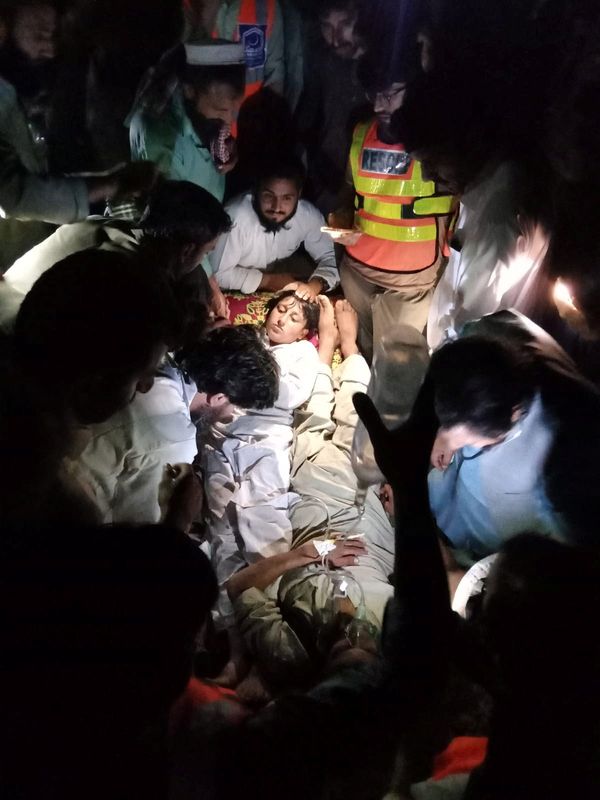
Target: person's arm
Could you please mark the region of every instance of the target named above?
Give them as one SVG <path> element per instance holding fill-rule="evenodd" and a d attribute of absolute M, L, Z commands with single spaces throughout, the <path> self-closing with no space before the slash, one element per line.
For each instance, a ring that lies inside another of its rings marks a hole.
<path fill-rule="evenodd" d="M 183 164 L 175 158 L 175 148 L 178 132 L 173 120 L 171 109 L 166 109 L 162 118 L 155 118 L 150 115 L 145 115 L 138 111 L 131 119 L 129 127 L 129 133 L 131 156 L 132 161 L 150 161 L 155 164 L 159 171 L 171 180 L 187 180 L 189 177 Z"/>
<path fill-rule="evenodd" d="M 271 35 L 268 39 L 266 60 L 264 74 L 264 86 L 269 88 L 279 94 L 283 94 L 285 81 L 284 38 L 284 33 L 282 13 L 279 3 L 275 1 L 275 12 L 273 25 Z"/>
<path fill-rule="evenodd" d="M 339 276 L 332 238 L 328 234 L 321 231 L 321 227 L 325 226 L 325 220 L 315 207 L 306 205 L 302 211 L 306 212 L 303 219 L 305 226 L 304 245 L 307 252 L 316 263 L 316 267 L 308 281 L 308 286 L 316 288 L 316 295 L 332 290 L 339 284 Z"/>
<path fill-rule="evenodd" d="M 232 602 L 251 587 L 263 592 L 276 580 L 287 571 L 322 560 L 312 541 L 307 543 L 294 550 L 262 559 L 256 563 L 239 571 L 229 579 L 225 587 Z M 356 558 L 366 552 L 366 548 L 362 542 L 356 540 L 344 541 L 339 542 L 327 557 L 330 567 L 342 567 L 356 564 Z"/>
<path fill-rule="evenodd" d="M 352 172 L 350 162 L 348 162 L 346 173 L 346 180 L 338 196 L 336 206 L 336 210 L 328 215 L 327 222 L 330 227 L 350 230 L 354 231 L 344 235 L 336 239 L 337 243 L 344 246 L 351 246 L 357 243 L 362 234 L 355 224 L 355 220 L 354 199 L 355 195 Z"/>
<path fill-rule="evenodd" d="M 251 294 L 263 288 L 262 284 L 265 277 L 263 270 L 253 266 L 240 266 L 241 259 L 252 261 L 252 238 L 247 229 L 243 217 L 237 220 L 234 212 L 232 218 L 234 224 L 230 231 L 221 235 L 210 259 L 218 285 L 225 290 L 242 292 L 246 294 Z"/>
<path fill-rule="evenodd" d="M 262 559 L 256 563 L 239 571 L 229 579 L 226 586 L 229 597 L 232 601 L 249 588 L 256 588 L 263 591 L 279 577 L 291 569 L 304 566 L 318 560 L 319 556 L 314 546 L 310 542 L 297 549 Z"/>
<path fill-rule="evenodd" d="M 319 364 L 319 357 L 317 351 L 313 345 L 306 341 L 303 341 L 277 348 L 273 351 L 280 370 L 279 394 L 275 404 L 277 408 L 291 411 L 297 408 L 307 401 L 311 395 L 314 386 Z"/>
<path fill-rule="evenodd" d="M 0 135 L 0 207 L 4 216 L 22 219 L 45 221 L 56 224 L 69 223 L 86 217 L 89 213 L 90 197 L 91 193 L 84 178 L 76 177 L 40 176 L 29 172 L 8 140 Z"/>

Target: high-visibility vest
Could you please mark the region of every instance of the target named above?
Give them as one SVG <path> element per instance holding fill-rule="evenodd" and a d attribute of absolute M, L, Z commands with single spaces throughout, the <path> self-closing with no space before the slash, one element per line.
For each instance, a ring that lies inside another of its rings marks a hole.
<path fill-rule="evenodd" d="M 260 90 L 264 82 L 264 76 L 268 47 L 268 42 L 271 36 L 276 14 L 276 0 L 241 0 L 237 23 L 232 38 L 236 41 L 244 42 L 246 65 L 246 84 L 244 100 Z M 193 0 L 183 0 L 184 13 L 193 20 L 198 13 Z M 213 38 L 222 38 L 222 33 L 216 27 L 212 33 Z"/>
<path fill-rule="evenodd" d="M 437 193 L 435 182 L 423 179 L 420 162 L 412 159 L 401 144 L 387 144 L 377 139 L 377 121 L 357 124 L 353 136 L 350 157 L 355 193 L 355 224 L 363 233 L 356 245 L 346 248 L 352 257 L 377 269 L 392 272 L 418 271 L 434 265 L 439 258 L 440 236 L 440 221 L 451 215 L 456 199 L 450 195 Z"/>

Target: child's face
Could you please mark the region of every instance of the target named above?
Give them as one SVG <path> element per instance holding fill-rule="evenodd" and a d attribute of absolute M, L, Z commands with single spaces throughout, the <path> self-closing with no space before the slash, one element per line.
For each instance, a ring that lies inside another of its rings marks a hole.
<path fill-rule="evenodd" d="M 306 338 L 308 331 L 306 324 L 306 318 L 302 307 L 295 296 L 289 296 L 280 300 L 267 317 L 265 327 L 270 343 L 274 345 L 287 344 Z"/>

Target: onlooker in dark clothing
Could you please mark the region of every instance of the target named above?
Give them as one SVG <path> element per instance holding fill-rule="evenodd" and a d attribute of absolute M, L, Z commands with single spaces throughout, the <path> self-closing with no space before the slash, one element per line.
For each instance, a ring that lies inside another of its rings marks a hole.
<path fill-rule="evenodd" d="M 370 115 L 370 107 L 357 76 L 357 60 L 366 51 L 359 30 L 359 19 L 360 0 L 327 0 L 319 4 L 318 17 L 320 32 L 318 39 L 307 50 L 305 69 L 305 87 L 296 115 L 300 138 L 307 152 L 309 186 L 307 194 L 325 216 L 335 209 L 339 193 L 344 184 L 352 133 L 356 123 Z"/>
<path fill-rule="evenodd" d="M 206 558 L 189 538 L 173 527 L 162 526 L 93 528 L 60 526 L 50 529 L 31 529 L 19 544 L 0 544 L 0 609 L 5 625 L 0 659 L 3 678 L 1 690 L 0 793 L 7 798 L 70 800 L 81 798 L 165 799 L 168 778 L 167 723 L 169 708 L 184 689 L 191 675 L 194 639 L 216 596 L 216 582 Z"/>
<path fill-rule="evenodd" d="M 105 419 L 131 401 L 137 391 L 146 392 L 152 387 L 156 369 L 167 349 L 179 336 L 178 313 L 168 284 L 153 264 L 115 253 L 83 251 L 58 262 L 36 282 L 20 308 L 3 366 L 0 420 L 0 511 L 3 529 L 27 529 L 29 524 L 42 523 L 48 525 L 70 519 L 95 521 L 97 512 L 85 488 L 73 480 L 70 462 L 86 444 L 86 425 Z"/>
<path fill-rule="evenodd" d="M 47 93 L 52 83 L 56 14 L 51 3 L 29 1 L 16 7 L 12 17 L 8 40 L 0 56 L 0 206 L 3 218 L 0 222 L 0 270 L 4 269 L 18 257 L 52 232 L 53 227 L 47 223 L 60 224 L 84 218 L 90 213 L 90 203 L 101 202 L 118 194 L 136 193 L 140 186 L 150 186 L 154 176 L 154 170 L 138 169 L 133 174 L 126 168 L 101 177 L 62 177 L 50 175 L 47 154 L 45 124 Z"/>
<path fill-rule="evenodd" d="M 37 279 L 54 264 L 75 252 L 93 249 L 131 254 L 139 253 L 141 259 L 156 265 L 171 283 L 181 303 L 180 312 L 185 328 L 189 322 L 189 333 L 184 334 L 185 342 L 196 340 L 203 331 L 206 321 L 206 306 L 210 305 L 215 316 L 228 317 L 227 304 L 214 279 L 210 278 L 212 298 L 202 291 L 203 280 L 199 276 L 200 266 L 220 235 L 228 232 L 231 222 L 221 204 L 207 191 L 187 181 L 165 181 L 157 186 L 150 196 L 141 218 L 134 224 L 99 217 L 59 228 L 54 234 L 18 259 L 6 273 L 4 282 L 0 284 L 0 328 L 11 331 L 20 303 Z M 198 292 L 204 294 L 198 301 Z"/>
<path fill-rule="evenodd" d="M 167 0 L 120 0 L 117 11 L 93 0 L 76 0 L 67 16 L 57 72 L 57 82 L 52 101 L 49 136 L 50 164 L 53 170 L 70 173 L 85 170 L 102 170 L 129 159 L 129 145 L 125 119 L 130 110 L 139 83 L 145 71 L 159 59 L 160 55 L 179 41 L 184 26 L 181 4 Z"/>

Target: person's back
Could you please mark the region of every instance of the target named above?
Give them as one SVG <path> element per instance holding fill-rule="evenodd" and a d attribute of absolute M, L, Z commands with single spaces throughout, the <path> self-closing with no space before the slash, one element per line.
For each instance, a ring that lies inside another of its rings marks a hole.
<path fill-rule="evenodd" d="M 525 318 L 513 312 L 499 312 L 468 326 L 462 339 L 444 346 L 433 357 L 431 374 L 436 385 L 436 409 L 441 425 L 431 458 L 435 469 L 429 476 L 431 504 L 439 524 L 454 546 L 480 556 L 496 551 L 503 542 L 525 528 L 566 540 L 591 540 L 595 534 L 590 524 L 596 502 L 590 489 L 595 471 L 593 455 L 600 437 L 596 423 L 600 401 L 597 391 L 579 375 L 569 358 L 551 338 Z"/>
<path fill-rule="evenodd" d="M 38 280 L 21 305 L 4 363 L 4 408 L 0 418 L 2 449 L 2 517 L 7 527 L 27 527 L 29 521 L 78 517 L 79 510 L 87 522 L 96 512 L 88 494 L 74 482 L 70 464 L 85 443 L 86 426 L 102 421 L 129 403 L 137 392 L 150 390 L 156 369 L 166 350 L 167 344 L 180 334 L 170 289 L 154 269 L 117 253 L 83 251 L 58 262 Z M 58 491 L 62 501 L 52 498 Z"/>

